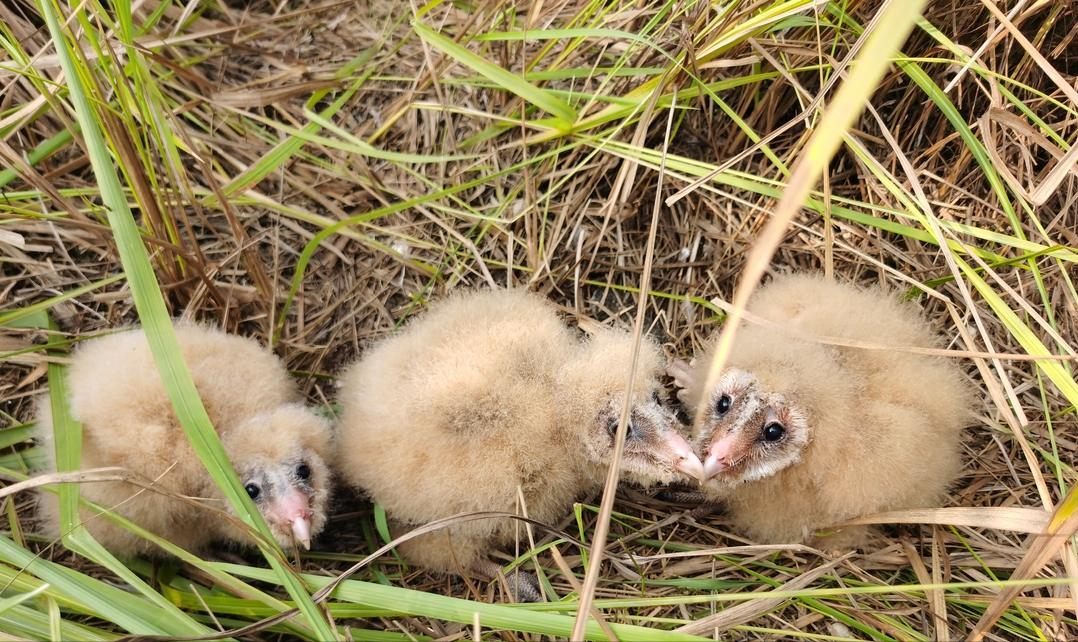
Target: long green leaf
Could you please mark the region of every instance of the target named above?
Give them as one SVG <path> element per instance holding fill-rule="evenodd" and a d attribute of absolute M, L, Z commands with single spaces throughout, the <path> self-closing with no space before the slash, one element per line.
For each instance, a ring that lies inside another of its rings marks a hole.
<path fill-rule="evenodd" d="M 199 397 L 181 354 L 172 323 L 133 217 L 129 208 L 80 74 L 51 0 L 38 0 L 69 85 L 70 93 L 102 197 L 108 208 L 108 217 L 140 319 L 167 392 L 182 426 L 196 453 L 239 517 L 264 536 L 259 545 L 271 566 L 310 624 L 323 639 L 333 639 L 334 632 L 295 575 L 282 560 L 282 555 L 260 514 L 248 496 L 232 467 Z"/>
<path fill-rule="evenodd" d="M 108 277 L 68 291 L 63 293 L 5 313 L 0 314 L 0 326 L 11 325 L 19 320 L 39 313 L 52 307 L 61 302 L 72 299 L 119 281 L 125 277 L 121 274 Z"/>
<path fill-rule="evenodd" d="M 100 581 L 60 565 L 37 557 L 5 536 L 0 535 L 0 560 L 39 578 L 50 586 L 47 591 L 81 607 L 85 611 L 112 622 L 131 633 L 161 635 L 175 635 L 168 626 L 163 626 L 160 619 L 161 609 L 142 598 L 108 585 Z"/>
<path fill-rule="evenodd" d="M 549 92 L 529 83 L 518 75 L 512 73 L 475 54 L 466 48 L 434 31 L 421 22 L 415 20 L 413 27 L 418 35 L 426 42 L 500 86 L 555 117 L 563 129 L 567 129 L 577 117 L 575 110 L 567 103 L 557 98 Z"/>
<path fill-rule="evenodd" d="M 195 636 L 209 634 L 209 629 L 197 623 L 148 585 L 94 539 L 82 525 L 78 509 L 79 489 L 78 484 L 59 484 L 60 508 L 60 525 L 63 541 L 69 549 L 107 568 L 142 594 L 161 611 L 157 620 L 169 633 L 179 636 Z M 48 367 L 49 394 L 57 472 L 75 471 L 80 468 L 82 436 L 81 426 L 70 417 L 65 367 L 51 360 Z M 43 326 L 51 330 L 56 330 L 50 318 L 40 320 Z M 50 343 L 55 342 L 57 335 L 51 334 Z"/>
<path fill-rule="evenodd" d="M 0 599 L 0 615 L 22 603 L 37 596 L 48 588 L 48 584 L 43 584 L 37 588 L 27 592 L 6 598 Z"/>
<path fill-rule="evenodd" d="M 0 614 L 0 631 L 19 639 L 32 640 L 77 640 L 87 642 L 103 642 L 116 639 L 119 635 L 72 621 L 59 619 L 54 627 L 50 615 L 24 605 L 19 605 L 5 613 Z"/>
<path fill-rule="evenodd" d="M 478 618 L 480 625 L 487 628 L 536 633 L 541 635 L 567 637 L 572 631 L 573 617 L 548 613 L 535 612 L 503 605 L 489 604 L 355 580 L 344 580 L 332 595 L 340 599 L 377 608 L 391 610 L 404 615 L 424 616 L 470 625 Z M 609 624 L 620 640 L 676 641 L 707 640 L 701 637 L 657 629 L 621 624 Z M 262 581 L 276 581 L 271 574 L 261 569 L 222 563 L 215 566 L 226 572 Z M 590 622 L 585 632 L 585 639 L 607 641 L 606 635 L 596 623 Z M 307 581 L 320 589 L 334 579 L 321 576 L 305 575 Z"/>
<path fill-rule="evenodd" d="M 65 129 L 39 143 L 27 156 L 25 161 L 32 166 L 38 164 L 44 159 L 53 154 L 68 144 L 73 140 L 73 135 L 69 130 Z M 18 176 L 18 171 L 13 168 L 8 168 L 0 171 L 0 188 L 2 188 Z"/>

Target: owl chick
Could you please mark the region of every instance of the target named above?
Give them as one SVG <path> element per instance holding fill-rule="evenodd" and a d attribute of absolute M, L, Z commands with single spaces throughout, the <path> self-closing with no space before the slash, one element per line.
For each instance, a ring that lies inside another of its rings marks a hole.
<path fill-rule="evenodd" d="M 604 330 L 584 344 L 559 320 L 552 306 L 537 296 L 513 289 L 459 294 L 437 304 L 401 332 L 375 346 L 343 376 L 340 393 L 341 413 L 337 467 L 345 479 L 378 502 L 397 525 L 406 529 L 460 513 L 488 511 L 521 512 L 549 524 L 565 516 L 576 498 L 597 487 L 609 458 L 629 370 L 633 339 L 624 333 Z M 644 483 L 676 478 L 682 469 L 698 475 L 702 465 L 676 429 L 677 421 L 658 401 L 660 358 L 657 348 L 646 342 L 633 387 L 633 408 L 621 467 L 633 479 Z M 507 519 L 484 519 L 464 523 L 408 541 L 398 548 L 410 562 L 432 570 L 490 579 L 499 567 L 489 557 L 494 550 L 511 545 L 524 528 Z"/>
<path fill-rule="evenodd" d="M 214 517 L 199 507 L 170 496 L 166 493 L 208 500 L 211 506 L 224 509 L 226 502 L 188 442 L 164 388 L 143 330 L 134 329 L 86 341 L 74 354 L 67 379 L 71 414 L 83 427 L 82 468 L 121 467 L 154 484 L 167 494 L 142 489 L 125 482 L 84 483 L 81 496 L 110 509 L 187 550 L 198 551 L 214 540 L 249 541 L 241 526 Z M 211 420 L 238 475 L 279 543 L 288 547 L 293 541 L 307 548 L 324 525 L 332 478 L 326 464 L 331 436 L 329 424 L 299 403 L 297 390 L 279 359 L 253 341 L 198 325 L 178 324 L 175 330 L 184 359 Z M 158 547 L 84 508 L 80 513 L 86 527 L 103 545 L 122 556 L 160 555 Z M 41 526 L 52 536 L 58 535 L 58 504 L 54 493 L 42 492 L 40 499 Z M 39 431 L 47 453 L 53 457 L 52 422 L 47 395 L 38 404 Z"/>
<path fill-rule="evenodd" d="M 952 360 L 905 351 L 843 347 L 812 341 L 811 335 L 900 347 L 933 347 L 940 343 L 914 305 L 903 303 L 891 292 L 836 283 L 815 274 L 778 277 L 754 295 L 747 312 L 775 324 L 745 324 L 738 332 L 725 369 L 714 390 L 700 390 L 712 357 L 710 353 L 692 369 L 677 363 L 670 371 L 690 412 L 706 394 L 706 415 L 700 419 L 694 441 L 704 463 L 705 491 L 724 504 L 735 527 L 758 541 L 773 543 L 813 541 L 838 547 L 863 543 L 870 531 L 854 527 L 812 535 L 818 530 L 857 516 L 883 511 L 937 505 L 961 468 L 960 449 L 961 429 L 970 416 L 971 394 L 962 372 Z"/>

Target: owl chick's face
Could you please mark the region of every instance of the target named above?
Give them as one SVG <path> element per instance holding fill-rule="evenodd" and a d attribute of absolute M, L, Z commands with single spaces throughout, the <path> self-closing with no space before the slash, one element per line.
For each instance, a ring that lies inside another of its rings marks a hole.
<path fill-rule="evenodd" d="M 629 416 L 621 465 L 623 474 L 633 481 L 641 484 L 666 483 L 684 476 L 701 479 L 703 470 L 700 460 L 679 431 L 680 423 L 673 412 L 662 403 L 657 383 L 649 390 L 638 392 Z M 624 391 L 609 396 L 604 402 L 589 431 L 587 442 L 590 457 L 593 462 L 605 466 L 613 455 L 616 434 L 624 396 Z"/>
<path fill-rule="evenodd" d="M 703 479 L 726 484 L 753 481 L 771 476 L 797 462 L 809 440 L 807 420 L 803 412 L 781 394 L 765 390 L 753 374 L 737 368 L 730 368 L 723 373 L 718 384 L 712 392 L 707 413 L 701 420 L 701 432 L 696 444 L 703 463 Z"/>
<path fill-rule="evenodd" d="M 253 466 L 246 466 L 244 471 L 240 471 L 245 490 L 258 508 L 278 543 L 287 549 L 295 544 L 309 550 L 312 537 L 318 534 L 325 525 L 329 478 L 329 472 L 321 457 L 311 451 L 302 451 L 287 460 L 274 462 L 262 461 Z"/>
<path fill-rule="evenodd" d="M 310 549 L 311 538 L 320 533 L 326 522 L 326 509 L 333 479 L 324 459 L 329 447 L 330 426 L 326 421 L 300 405 L 290 404 L 247 420 L 224 439 L 226 448 L 248 495 L 256 505 L 278 543 L 287 549 L 295 544 Z"/>

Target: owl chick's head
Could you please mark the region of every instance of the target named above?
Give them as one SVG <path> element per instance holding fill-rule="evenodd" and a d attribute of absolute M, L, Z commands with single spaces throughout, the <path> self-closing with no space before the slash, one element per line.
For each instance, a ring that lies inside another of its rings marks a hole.
<path fill-rule="evenodd" d="M 567 390 L 567 409 L 582 432 L 586 458 L 598 470 L 604 470 L 613 456 L 616 434 L 626 397 L 627 387 L 631 387 L 631 398 L 626 427 L 626 437 L 621 462 L 622 473 L 632 481 L 643 484 L 669 482 L 685 475 L 698 479 L 702 472 L 701 462 L 679 431 L 681 426 L 674 413 L 661 401 L 662 390 L 658 380 L 662 365 L 662 357 L 656 345 L 645 337 L 640 347 L 637 367 L 631 382 L 629 376 L 632 364 L 633 338 L 629 333 L 613 330 L 601 330 L 585 343 L 563 374 L 563 388 Z"/>
<path fill-rule="evenodd" d="M 802 409 L 782 394 L 766 388 L 754 374 L 735 366 L 725 370 L 707 400 L 705 415 L 699 419 L 700 430 L 696 445 L 703 459 L 703 476 L 705 480 L 713 479 L 721 483 L 749 482 L 771 476 L 800 460 L 803 451 L 809 440 L 808 421 Z"/>
<path fill-rule="evenodd" d="M 297 544 L 309 549 L 312 538 L 322 531 L 326 521 L 326 510 L 332 486 L 331 474 L 325 462 L 328 454 L 331 430 L 328 422 L 300 404 L 287 404 L 252 417 L 224 436 L 224 445 L 248 495 L 258 508 L 278 543 L 285 547 Z"/>

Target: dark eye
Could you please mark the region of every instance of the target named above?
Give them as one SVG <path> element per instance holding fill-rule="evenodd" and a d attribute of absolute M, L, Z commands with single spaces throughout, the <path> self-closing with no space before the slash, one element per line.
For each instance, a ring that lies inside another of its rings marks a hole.
<path fill-rule="evenodd" d="M 300 463 L 295 470 L 295 473 L 298 478 L 305 481 L 309 479 L 311 475 L 311 471 L 309 467 L 306 463 Z"/>
<path fill-rule="evenodd" d="M 653 391 L 651 395 L 651 399 L 654 403 L 662 405 L 662 399 L 658 391 Z"/>
<path fill-rule="evenodd" d="M 617 428 L 618 424 L 618 417 L 611 417 L 608 421 L 607 426 L 607 431 L 612 438 L 616 433 Z"/>
<path fill-rule="evenodd" d="M 773 422 L 766 425 L 763 431 L 763 437 L 766 442 L 777 442 L 784 437 L 786 430 L 780 423 Z"/>
<path fill-rule="evenodd" d="M 723 415 L 730 410 L 732 404 L 732 400 L 730 396 L 724 393 L 717 402 L 715 408 L 718 415 Z"/>
<path fill-rule="evenodd" d="M 252 500 L 256 499 L 260 494 L 261 490 L 258 484 L 250 483 L 245 486 L 245 490 L 249 496 Z"/>
<path fill-rule="evenodd" d="M 612 439 L 615 437 L 618 424 L 618 417 L 612 417 L 607 424 L 607 430 L 609 435 Z M 634 421 L 630 418 L 626 431 L 626 439 L 633 439 L 638 437 Z"/>

